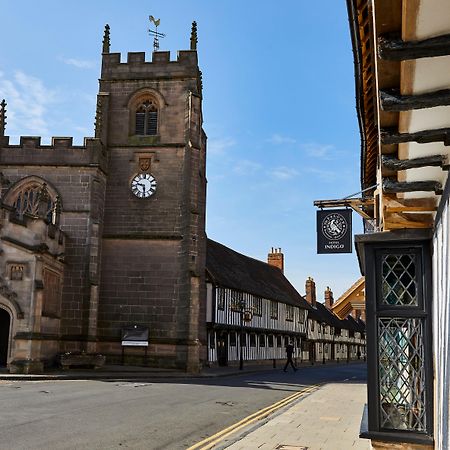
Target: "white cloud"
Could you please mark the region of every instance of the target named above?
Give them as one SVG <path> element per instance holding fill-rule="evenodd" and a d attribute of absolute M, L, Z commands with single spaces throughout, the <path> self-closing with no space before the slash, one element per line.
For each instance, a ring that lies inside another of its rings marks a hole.
<path fill-rule="evenodd" d="M 334 182 L 343 174 L 336 171 L 331 171 L 322 169 L 312 168 L 306 168 L 305 171 L 318 177 L 321 181 L 328 182 Z"/>
<path fill-rule="evenodd" d="M 8 128 L 14 132 L 19 130 L 21 134 L 37 134 L 39 135 L 48 134 L 47 112 L 49 105 L 55 103 L 57 98 L 56 91 L 46 88 L 40 79 L 28 75 L 20 71 L 16 71 L 12 79 L 6 79 L 3 73 L 0 74 L 0 98 L 6 98 L 8 105 L 7 109 L 8 121 Z"/>
<path fill-rule="evenodd" d="M 301 147 L 310 156 L 314 158 L 328 160 L 335 159 L 339 152 L 335 149 L 334 145 L 326 144 L 310 143 L 302 144 Z"/>
<path fill-rule="evenodd" d="M 294 144 L 297 142 L 296 139 L 278 134 L 273 134 L 267 141 L 275 145 L 283 145 Z"/>
<path fill-rule="evenodd" d="M 262 164 L 252 161 L 246 160 L 242 160 L 237 162 L 233 169 L 233 172 L 239 175 L 243 175 L 246 176 L 251 175 L 257 172 L 262 168 Z"/>
<path fill-rule="evenodd" d="M 227 149 L 234 146 L 236 142 L 233 139 L 229 138 L 224 138 L 220 139 L 212 139 L 208 140 L 208 146 L 207 148 L 208 154 L 213 155 L 220 155 L 224 154 Z"/>
<path fill-rule="evenodd" d="M 82 60 L 74 58 L 61 58 L 61 59 L 65 64 L 74 66 L 75 67 L 81 69 L 90 69 L 95 67 L 96 63 L 92 61 L 86 60 Z"/>
<path fill-rule="evenodd" d="M 280 166 L 280 167 L 275 168 L 271 173 L 273 177 L 279 180 L 288 180 L 298 176 L 299 172 L 295 169 L 284 166 Z"/>

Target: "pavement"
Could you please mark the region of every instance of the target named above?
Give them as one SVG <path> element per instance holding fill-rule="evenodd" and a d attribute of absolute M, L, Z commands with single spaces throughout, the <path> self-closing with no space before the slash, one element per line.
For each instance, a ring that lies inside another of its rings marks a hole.
<path fill-rule="evenodd" d="M 214 447 L 214 449 L 245 450 L 364 450 L 371 449 L 370 441 L 358 437 L 363 408 L 366 401 L 366 385 L 348 382 L 326 384 L 298 399 L 291 405 L 284 408 L 276 415 L 263 423 L 243 433 L 239 438 L 235 437 Z"/>
<path fill-rule="evenodd" d="M 238 426 L 215 440 L 213 446 L 211 441 L 192 447 L 201 450 L 211 449 L 254 450 L 355 450 L 370 449 L 370 441 L 358 437 L 363 408 L 366 401 L 366 383 L 355 380 L 346 380 L 342 382 L 334 382 L 315 385 L 295 394 L 292 399 L 267 408 L 270 413 L 243 420 L 243 426 Z M 31 375 L 10 374 L 0 368 L 0 383 L 10 381 L 21 381 L 101 379 L 116 380 L 184 378 L 211 378 L 246 374 L 273 370 L 272 365 L 246 365 L 242 371 L 237 367 L 222 367 L 206 368 L 199 374 L 187 374 L 181 371 L 129 366 L 107 366 L 97 370 L 86 370 L 80 369 L 57 371 Z M 305 364 L 299 370 L 307 370 L 310 366 Z"/>

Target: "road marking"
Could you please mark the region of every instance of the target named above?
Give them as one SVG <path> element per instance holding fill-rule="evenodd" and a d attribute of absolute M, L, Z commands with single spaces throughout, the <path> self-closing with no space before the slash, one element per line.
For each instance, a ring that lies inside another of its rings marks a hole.
<path fill-rule="evenodd" d="M 262 419 L 279 409 L 293 402 L 304 395 L 312 392 L 318 389 L 322 384 L 315 384 L 296 392 L 293 394 L 277 402 L 254 413 L 234 424 L 201 441 L 188 448 L 187 450 L 207 450 L 212 448 L 218 443 L 237 431 L 252 423 Z"/>

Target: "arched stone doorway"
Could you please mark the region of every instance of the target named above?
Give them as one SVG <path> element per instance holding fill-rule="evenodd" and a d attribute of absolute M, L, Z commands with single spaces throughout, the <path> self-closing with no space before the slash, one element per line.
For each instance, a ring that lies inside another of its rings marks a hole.
<path fill-rule="evenodd" d="M 11 320 L 10 314 L 4 309 L 0 308 L 0 366 L 6 366 L 7 362 L 10 332 Z"/>

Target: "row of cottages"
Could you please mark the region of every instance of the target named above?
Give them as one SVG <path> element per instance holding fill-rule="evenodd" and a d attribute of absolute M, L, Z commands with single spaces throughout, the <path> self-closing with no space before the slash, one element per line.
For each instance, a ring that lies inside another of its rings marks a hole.
<path fill-rule="evenodd" d="M 250 258 L 209 239 L 207 247 L 207 311 L 208 363 L 223 366 L 236 363 L 240 360 L 258 362 L 286 359 L 285 347 L 291 340 L 294 344 L 297 361 L 322 361 L 323 339 L 321 328 L 324 323 L 328 324 L 331 345 L 327 344 L 325 351 L 330 354 L 326 359 L 357 359 L 362 353 L 364 345 L 364 328 L 362 322 L 341 321 L 322 305 L 309 303 L 300 295 L 283 274 L 284 266 L 284 256 L 280 249 L 272 249 L 268 256 L 268 263 Z M 339 336 L 335 341 L 334 332 L 339 328 Z M 316 313 L 323 307 L 327 313 Z"/>
<path fill-rule="evenodd" d="M 365 359 L 366 355 L 365 334 L 365 324 L 359 315 L 357 310 L 355 316 L 349 315 L 344 319 L 341 319 L 332 312 L 333 300 L 333 293 L 328 286 L 325 292 L 325 305 L 316 301 L 316 288 L 314 280 L 310 277 L 306 282 L 306 299 L 311 308 L 308 314 L 308 339 L 302 348 L 302 359 L 308 359 L 311 363 L 320 362 L 324 363 L 328 361 L 348 361 L 352 360 Z"/>
<path fill-rule="evenodd" d="M 361 135 L 361 187 L 364 194 L 360 204 L 365 215 L 365 234 L 355 236 L 361 272 L 365 277 L 368 347 L 368 408 L 363 415 L 361 436 L 370 439 L 374 448 L 450 449 L 450 344 L 450 275 L 450 180 L 448 175 L 450 152 L 450 2 L 446 0 L 393 1 L 389 0 L 347 0 L 355 66 L 356 104 Z"/>

